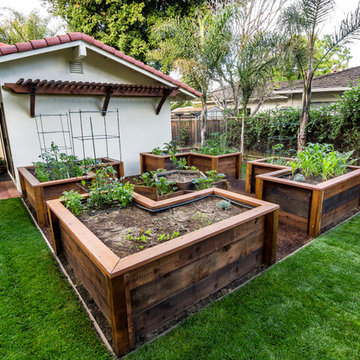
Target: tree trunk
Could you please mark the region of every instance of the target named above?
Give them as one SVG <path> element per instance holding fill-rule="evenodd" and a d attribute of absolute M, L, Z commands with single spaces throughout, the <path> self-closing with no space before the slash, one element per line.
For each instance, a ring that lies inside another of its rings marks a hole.
<path fill-rule="evenodd" d="M 242 116 L 241 133 L 240 150 L 241 153 L 244 154 L 244 128 L 246 117 L 246 112 L 247 108 L 246 105 L 244 105 L 242 111 Z"/>
<path fill-rule="evenodd" d="M 300 151 L 306 144 L 306 127 L 309 120 L 309 113 L 312 94 L 312 78 L 311 74 L 309 74 L 304 81 L 304 85 L 302 97 L 302 109 L 300 117 L 300 124 L 298 136 L 298 150 Z"/>
<path fill-rule="evenodd" d="M 203 96 L 202 101 L 202 108 L 200 120 L 201 126 L 201 146 L 204 146 L 205 144 L 206 135 L 207 121 L 207 111 L 206 98 L 205 100 Z"/>

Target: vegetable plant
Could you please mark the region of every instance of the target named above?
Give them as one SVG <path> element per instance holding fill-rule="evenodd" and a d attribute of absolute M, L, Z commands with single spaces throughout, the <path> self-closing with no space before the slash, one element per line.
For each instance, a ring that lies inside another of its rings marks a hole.
<path fill-rule="evenodd" d="M 335 151 L 333 145 L 329 144 L 309 144 L 297 153 L 297 159 L 287 163 L 292 169 L 292 173 L 293 177 L 297 169 L 307 180 L 311 177 L 315 178 L 320 176 L 324 182 L 330 178 L 342 175 L 347 171 L 347 167 L 352 164 L 355 160 L 349 160 L 354 151 L 350 151 L 345 153 L 342 153 Z"/>
<path fill-rule="evenodd" d="M 177 188 L 175 185 L 175 182 L 168 182 L 165 177 L 161 177 L 156 181 L 155 185 L 160 195 L 163 195 L 174 192 Z"/>
<path fill-rule="evenodd" d="M 197 150 L 198 153 L 209 155 L 213 155 L 213 156 L 231 153 L 239 151 L 237 150 L 239 149 L 232 147 L 228 147 L 227 142 L 227 135 L 225 134 L 220 135 L 219 133 L 215 133 L 211 134 L 209 139 L 206 141 L 205 146 L 202 147 Z"/>
<path fill-rule="evenodd" d="M 202 177 L 194 179 L 192 181 L 195 186 L 197 190 L 203 190 L 212 187 L 214 183 L 215 183 L 225 178 L 225 175 L 220 173 L 219 175 L 216 171 L 217 170 L 210 170 L 212 171 L 207 171 L 205 172 L 206 176 L 205 178 Z"/>
<path fill-rule="evenodd" d="M 85 171 L 81 163 L 77 157 L 73 155 L 68 155 L 64 153 L 60 153 L 58 147 L 52 141 L 51 145 L 50 150 L 45 152 L 39 156 L 43 161 L 35 162 L 33 163 L 35 172 L 38 179 L 42 182 L 53 180 L 57 180 L 62 179 L 73 177 L 79 177 L 84 175 Z"/>
<path fill-rule="evenodd" d="M 65 191 L 64 190 L 63 195 L 60 199 L 65 202 L 64 203 L 65 205 L 73 214 L 78 215 L 84 211 L 84 207 L 82 202 L 83 198 L 81 194 L 80 193 L 73 190 L 69 190 L 71 191 Z"/>

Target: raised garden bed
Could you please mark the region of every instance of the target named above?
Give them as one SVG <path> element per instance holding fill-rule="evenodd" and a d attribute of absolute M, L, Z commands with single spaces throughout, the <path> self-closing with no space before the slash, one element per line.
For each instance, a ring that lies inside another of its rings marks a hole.
<path fill-rule="evenodd" d="M 213 170 L 215 170 L 219 173 L 224 173 L 227 177 L 239 179 L 241 178 L 242 155 L 240 152 L 214 156 L 192 152 L 184 153 L 176 153 L 175 155 L 177 159 L 185 158 L 188 166 L 194 166 L 202 172 Z M 140 153 L 141 173 L 155 171 L 158 169 L 163 168 L 167 170 L 175 170 L 176 168 L 171 159 L 171 155 L 156 155 L 148 152 L 146 153 Z"/>
<path fill-rule="evenodd" d="M 144 227 L 151 227 L 151 234 L 155 234 L 156 227 L 162 223 L 174 230 L 170 224 L 182 210 L 182 206 L 191 206 L 191 213 L 205 205 L 200 198 L 220 196 L 237 204 L 235 213 L 208 226 L 205 222 L 200 230 L 195 230 L 190 224 L 186 231 L 180 230 L 180 236 L 128 256 L 122 255 L 122 248 L 116 244 L 119 238 L 109 246 L 117 250 L 118 256 L 102 240 L 64 206 L 59 199 L 47 201 L 53 238 L 52 244 L 57 254 L 64 256 L 105 317 L 111 325 L 114 351 L 119 355 L 125 354 L 135 346 L 136 339 L 157 328 L 195 304 L 248 273 L 259 271 L 262 265 L 269 265 L 275 262 L 278 206 L 219 189 L 207 189 L 178 197 L 156 202 L 134 192 L 134 201 L 152 211 L 182 205 L 151 216 L 147 215 L 143 226 L 140 215 L 133 219 L 134 214 L 129 210 L 129 219 L 125 218 L 120 221 L 118 216 L 113 217 L 116 221 L 102 221 L 101 216 L 112 216 L 113 211 L 97 212 L 97 223 L 92 225 L 101 238 L 104 232 L 118 231 L 132 234 Z M 195 205 L 188 204 L 197 198 Z M 86 221 L 88 215 L 80 215 Z M 151 217 L 158 217 L 152 223 Z"/>
<path fill-rule="evenodd" d="M 295 181 L 290 179 L 291 173 L 288 169 L 279 170 L 263 175 L 256 176 L 256 198 L 271 202 L 280 205 L 279 217 L 280 221 L 306 233 L 311 237 L 317 237 L 323 228 L 327 228 L 360 207 L 360 167 L 349 166 L 350 172 L 327 181 L 316 184 Z"/>
<path fill-rule="evenodd" d="M 19 179 L 23 198 L 28 201 L 29 204 L 36 213 L 37 221 L 40 227 L 48 226 L 49 224 L 46 206 L 46 201 L 59 198 L 63 192 L 72 190 L 83 191 L 79 188 L 78 184 L 84 180 L 88 183 L 96 175 L 90 171 L 87 175 L 80 177 L 75 177 L 57 180 L 42 182 L 39 181 L 35 175 L 34 166 L 18 167 Z M 95 168 L 102 166 L 112 166 L 119 177 L 123 177 L 124 175 L 123 162 L 122 162 L 108 158 L 100 158 L 104 165 L 96 165 L 91 167 Z"/>
<path fill-rule="evenodd" d="M 256 176 L 282 169 L 287 169 L 288 167 L 284 165 L 274 164 L 269 162 L 269 158 L 263 158 L 258 160 L 250 161 L 246 162 L 246 178 L 245 191 L 248 193 L 256 193 Z M 286 158 L 282 157 L 283 160 L 288 161 L 293 160 L 290 158 Z"/>
<path fill-rule="evenodd" d="M 176 185 L 179 190 L 194 190 L 195 186 L 192 181 L 194 179 L 205 178 L 206 176 L 201 171 L 183 170 L 173 170 L 169 171 L 161 172 L 153 175 L 156 182 L 161 177 L 167 178 L 165 179 L 169 182 L 175 182 Z"/>

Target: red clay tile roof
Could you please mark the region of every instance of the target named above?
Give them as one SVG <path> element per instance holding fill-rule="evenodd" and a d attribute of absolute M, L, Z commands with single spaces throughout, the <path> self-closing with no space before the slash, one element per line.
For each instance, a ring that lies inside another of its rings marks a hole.
<path fill-rule="evenodd" d="M 202 94 L 189 86 L 149 66 L 129 56 L 128 56 L 112 47 L 108 46 L 88 35 L 78 32 L 74 32 L 63 35 L 36 40 L 32 40 L 28 42 L 18 43 L 11 45 L 4 44 L 0 46 L 0 56 L 28 51 L 75 41 L 81 40 L 87 43 L 98 47 L 116 56 L 165 80 L 199 97 L 203 95 Z"/>

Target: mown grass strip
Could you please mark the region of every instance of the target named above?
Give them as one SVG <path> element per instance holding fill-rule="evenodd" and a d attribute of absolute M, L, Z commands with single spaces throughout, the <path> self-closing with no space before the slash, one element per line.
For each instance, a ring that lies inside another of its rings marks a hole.
<path fill-rule="evenodd" d="M 317 239 L 293 256 L 276 265 L 234 293 L 215 303 L 188 319 L 168 334 L 128 355 L 125 359 L 190 359 L 262 359 L 360 359 L 360 215 L 333 231 Z"/>
<path fill-rule="evenodd" d="M 31 220 L 20 199 L 0 200 L 0 359 L 113 359 L 92 327 L 91 323 L 74 292 L 70 286 L 63 277 L 43 239 Z"/>

